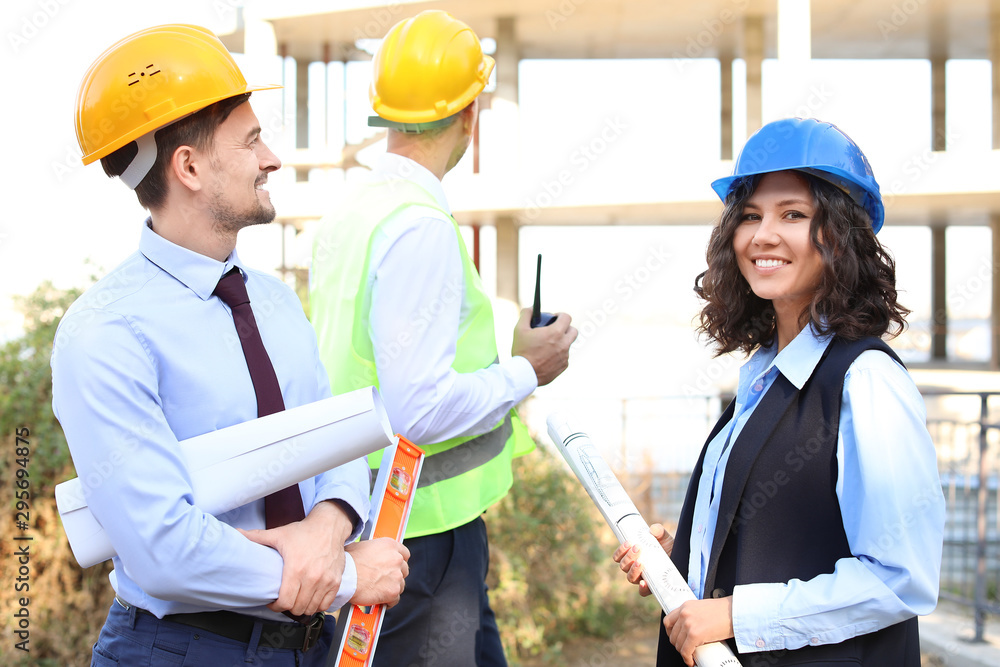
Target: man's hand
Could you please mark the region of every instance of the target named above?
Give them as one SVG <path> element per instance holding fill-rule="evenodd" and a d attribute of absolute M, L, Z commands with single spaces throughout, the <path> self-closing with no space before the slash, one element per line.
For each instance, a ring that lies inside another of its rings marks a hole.
<path fill-rule="evenodd" d="M 694 667 L 694 650 L 704 644 L 728 639 L 734 636 L 732 617 L 732 595 L 727 597 L 701 600 L 691 600 L 682 604 L 665 616 L 663 624 L 671 643 L 677 650 L 688 667 Z"/>
<path fill-rule="evenodd" d="M 404 579 L 409 574 L 408 559 L 410 555 L 408 548 L 395 540 L 386 537 L 372 540 L 365 540 L 349 544 L 346 549 L 351 555 L 357 567 L 358 583 L 356 592 L 350 603 L 364 606 L 378 604 L 386 604 L 389 608 L 397 604 L 404 589 Z"/>
<path fill-rule="evenodd" d="M 629 582 L 639 586 L 639 592 L 641 596 L 647 596 L 652 593 L 642 576 L 642 565 L 639 559 L 641 552 L 638 545 L 633 545 L 627 542 L 619 546 L 613 555 L 613 560 L 619 564 L 622 571 L 626 573 Z M 671 554 L 674 540 L 661 524 L 655 523 L 650 526 L 650 532 L 657 540 L 668 556 Z"/>
<path fill-rule="evenodd" d="M 333 603 L 340 587 L 345 565 L 344 543 L 353 530 L 353 525 L 346 512 L 333 502 L 322 502 L 317 504 L 304 520 L 268 530 L 239 530 L 251 541 L 276 549 L 284 561 L 278 599 L 267 606 L 278 613 L 289 610 L 298 616 L 327 610 Z"/>
<path fill-rule="evenodd" d="M 512 349 L 512 356 L 521 356 L 527 359 L 534 369 L 539 387 L 548 384 L 564 371 L 568 367 L 569 351 L 570 346 L 577 337 L 579 331 L 570 325 L 572 317 L 564 313 L 558 313 L 555 321 L 548 326 L 532 329 L 530 325 L 531 309 L 526 308 L 521 311 L 519 320 L 514 329 Z"/>

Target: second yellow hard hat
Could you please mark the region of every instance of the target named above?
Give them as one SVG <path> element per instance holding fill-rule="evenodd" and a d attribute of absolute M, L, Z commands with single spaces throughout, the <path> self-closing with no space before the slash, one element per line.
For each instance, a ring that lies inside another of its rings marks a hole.
<path fill-rule="evenodd" d="M 408 124 L 428 123 L 446 118 L 460 111 L 472 102 L 485 88 L 495 64 L 494 59 L 483 53 L 479 38 L 469 26 L 441 10 L 428 10 L 394 25 L 388 32 L 373 59 L 373 82 L 369 91 L 372 108 L 379 117 L 392 122 Z"/>

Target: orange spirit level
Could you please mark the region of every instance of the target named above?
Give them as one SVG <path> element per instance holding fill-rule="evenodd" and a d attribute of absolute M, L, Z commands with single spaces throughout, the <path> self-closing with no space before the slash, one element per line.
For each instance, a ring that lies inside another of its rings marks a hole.
<path fill-rule="evenodd" d="M 375 484 L 372 499 L 373 504 L 371 514 L 374 518 L 362 534 L 362 539 L 388 537 L 402 541 L 419 478 L 424 452 L 401 436 L 397 436 L 399 442 L 384 455 Z M 379 604 L 372 606 L 352 606 L 346 622 L 336 663 L 336 667 L 359 667 L 371 665 L 386 605 Z"/>

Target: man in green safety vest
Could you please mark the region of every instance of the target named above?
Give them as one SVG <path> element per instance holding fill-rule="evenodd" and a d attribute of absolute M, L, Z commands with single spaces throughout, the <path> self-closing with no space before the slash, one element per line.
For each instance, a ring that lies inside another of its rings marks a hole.
<path fill-rule="evenodd" d="M 388 149 L 367 180 L 321 222 L 314 245 L 310 287 L 311 317 L 335 394 L 374 384 L 379 387 L 393 428 L 427 451 L 404 542 L 410 551 L 410 573 L 400 603 L 386 613 L 374 665 L 425 665 L 434 667 L 507 664 L 484 583 L 489 563 L 487 537 L 481 513 L 508 493 L 512 483 L 511 458 L 532 451 L 534 444 L 513 408 L 538 386 L 549 383 L 567 368 L 569 348 L 578 333 L 563 313 L 548 327 L 531 329 L 526 308 L 514 330 L 511 360 L 498 362 L 492 308 L 444 195 L 440 179 L 457 164 L 470 143 L 478 113 L 477 98 L 487 83 L 495 61 L 483 53 L 478 37 L 468 26 L 442 11 L 426 11 L 391 28 L 375 56 L 371 101 L 376 114 L 368 124 L 388 128 Z M 376 468 L 381 458 L 376 453 L 370 463 Z"/>

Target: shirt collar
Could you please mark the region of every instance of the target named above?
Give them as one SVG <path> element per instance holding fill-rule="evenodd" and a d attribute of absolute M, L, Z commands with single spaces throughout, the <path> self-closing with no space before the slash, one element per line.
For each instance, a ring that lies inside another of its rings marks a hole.
<path fill-rule="evenodd" d="M 234 249 L 224 263 L 173 243 L 155 233 L 151 226 L 151 218 L 147 218 L 141 232 L 139 250 L 148 260 L 193 291 L 204 301 L 210 298 L 220 278 L 234 266 L 239 267 L 246 281 L 246 270 Z"/>
<path fill-rule="evenodd" d="M 817 334 L 811 322 L 779 353 L 776 353 L 776 342 L 770 346 L 759 349 L 744 367 L 752 377 L 763 375 L 774 366 L 800 391 L 815 369 L 832 338 L 832 334 L 822 335 Z"/>
<path fill-rule="evenodd" d="M 393 153 L 385 153 L 380 156 L 373 171 L 375 175 L 385 178 L 397 178 L 412 182 L 428 192 L 434 199 L 439 207 L 451 214 L 451 210 L 448 204 L 441 181 L 431 172 L 419 163 L 409 158 Z"/>

